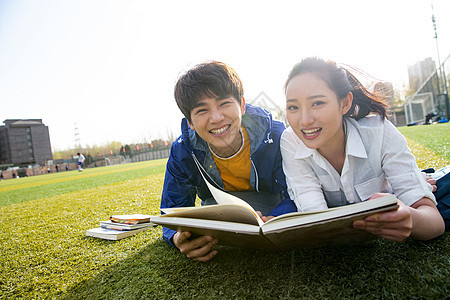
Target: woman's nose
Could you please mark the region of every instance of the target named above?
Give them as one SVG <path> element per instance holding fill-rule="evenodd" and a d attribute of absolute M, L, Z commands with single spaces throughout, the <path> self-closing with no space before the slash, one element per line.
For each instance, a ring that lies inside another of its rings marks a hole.
<path fill-rule="evenodd" d="M 306 126 L 310 125 L 314 122 L 314 118 L 313 115 L 310 110 L 306 109 L 305 109 L 301 111 L 300 116 L 300 124 L 306 127 Z"/>

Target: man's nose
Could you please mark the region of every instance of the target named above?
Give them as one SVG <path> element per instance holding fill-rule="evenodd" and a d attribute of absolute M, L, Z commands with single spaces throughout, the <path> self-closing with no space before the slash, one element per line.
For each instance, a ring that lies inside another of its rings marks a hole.
<path fill-rule="evenodd" d="M 212 123 L 217 123 L 223 120 L 224 116 L 223 117 L 223 112 L 219 109 L 213 109 L 211 110 L 210 121 Z"/>

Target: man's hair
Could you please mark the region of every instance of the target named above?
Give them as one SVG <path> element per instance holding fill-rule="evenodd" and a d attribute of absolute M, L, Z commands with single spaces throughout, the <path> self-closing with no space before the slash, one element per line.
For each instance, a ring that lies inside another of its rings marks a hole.
<path fill-rule="evenodd" d="M 244 93 L 242 82 L 234 69 L 221 62 L 215 61 L 210 61 L 195 66 L 179 78 L 175 86 L 174 95 L 176 101 L 179 108 L 188 121 L 191 122 L 191 112 L 196 106 L 199 101 L 205 98 L 217 98 L 215 99 L 233 96 L 241 105 Z"/>

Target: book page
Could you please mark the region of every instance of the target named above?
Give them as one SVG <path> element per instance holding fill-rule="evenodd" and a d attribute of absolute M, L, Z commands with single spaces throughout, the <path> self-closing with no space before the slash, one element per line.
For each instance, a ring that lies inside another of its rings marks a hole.
<path fill-rule="evenodd" d="M 223 221 L 185 218 L 171 217 L 167 217 L 164 215 L 151 218 L 153 221 L 163 226 L 174 230 L 187 231 L 191 232 L 195 236 L 202 236 L 206 235 L 216 237 L 221 245 L 235 246 L 248 248 L 276 250 L 275 245 L 262 235 L 260 233 L 260 227 L 256 223 L 255 225 Z M 252 222 L 256 222 L 254 218 Z M 243 208 L 239 206 L 233 206 L 237 207 Z"/>
<path fill-rule="evenodd" d="M 257 215 L 256 211 L 246 202 L 239 198 L 235 196 L 222 191 L 216 188 L 207 181 L 202 172 L 200 172 L 205 182 L 214 198 L 219 205 L 238 205 L 246 208 L 250 210 L 256 219 L 258 223 L 260 226 L 264 223 L 261 218 Z"/>
<path fill-rule="evenodd" d="M 257 219 L 261 220 L 260 217 L 256 218 L 253 211 L 244 206 L 232 204 L 218 204 L 216 205 L 209 205 L 197 207 L 169 208 L 165 209 L 160 209 L 166 214 L 161 216 L 161 218 L 174 218 L 172 217 L 183 218 L 198 219 L 223 221 L 247 224 L 261 226 Z"/>
<path fill-rule="evenodd" d="M 392 194 L 379 198 L 357 203 L 339 207 L 332 208 L 325 210 L 310 212 L 301 212 L 285 214 L 270 220 L 264 224 L 263 229 L 264 233 L 301 225 L 324 221 L 366 212 L 369 212 L 373 210 L 393 210 L 397 208 L 397 198 Z"/>
<path fill-rule="evenodd" d="M 241 199 L 237 197 L 222 191 L 216 188 L 208 182 L 202 173 L 202 176 L 205 182 L 217 203 L 222 205 L 225 204 L 230 204 L 239 205 L 247 207 L 252 210 L 254 209 L 251 206 Z"/>

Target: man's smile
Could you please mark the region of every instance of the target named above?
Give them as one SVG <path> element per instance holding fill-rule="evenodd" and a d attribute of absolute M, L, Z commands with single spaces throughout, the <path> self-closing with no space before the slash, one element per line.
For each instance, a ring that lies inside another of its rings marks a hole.
<path fill-rule="evenodd" d="M 227 125 L 225 126 L 217 129 L 213 129 L 209 131 L 211 133 L 215 135 L 219 135 L 223 133 L 229 129 L 231 125 Z"/>

